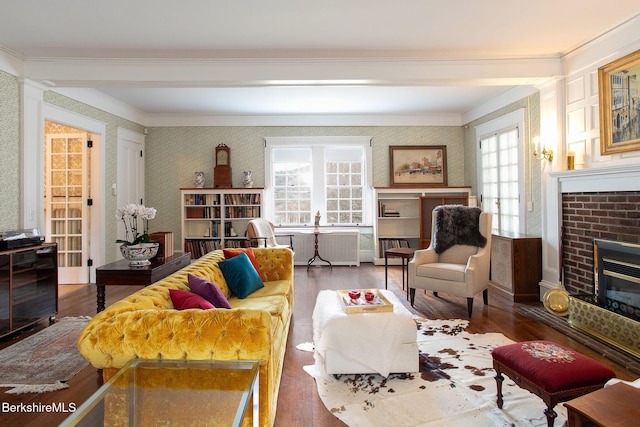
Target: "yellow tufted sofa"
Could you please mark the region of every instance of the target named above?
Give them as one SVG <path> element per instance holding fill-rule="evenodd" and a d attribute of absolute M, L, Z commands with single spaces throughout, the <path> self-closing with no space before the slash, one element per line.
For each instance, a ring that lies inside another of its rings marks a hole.
<path fill-rule="evenodd" d="M 260 269 L 266 279 L 265 286 L 242 300 L 232 295 L 217 264 L 224 257 L 221 250 L 211 252 L 175 273 L 113 304 L 94 316 L 81 334 L 78 341 L 79 352 L 95 367 L 102 370 L 105 382 L 131 359 L 256 360 L 260 363 L 259 378 L 260 426 L 273 426 L 287 338 L 293 309 L 293 252 L 286 248 L 253 248 Z M 174 309 L 169 294 L 169 289 L 189 290 L 187 279 L 188 273 L 204 278 L 216 284 L 227 297 L 232 308 L 208 310 L 192 309 L 179 311 Z"/>

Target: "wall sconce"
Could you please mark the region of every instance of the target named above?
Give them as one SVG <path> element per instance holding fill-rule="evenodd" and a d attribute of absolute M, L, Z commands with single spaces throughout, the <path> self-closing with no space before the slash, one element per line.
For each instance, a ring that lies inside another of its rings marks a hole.
<path fill-rule="evenodd" d="M 542 161 L 542 160 L 546 160 L 550 162 L 553 160 L 553 152 L 552 148 L 547 150 L 543 145 L 542 150 L 543 151 L 539 151 L 539 137 L 535 136 L 533 141 L 534 143 L 534 149 L 533 154 L 534 158 L 535 158 Z"/>

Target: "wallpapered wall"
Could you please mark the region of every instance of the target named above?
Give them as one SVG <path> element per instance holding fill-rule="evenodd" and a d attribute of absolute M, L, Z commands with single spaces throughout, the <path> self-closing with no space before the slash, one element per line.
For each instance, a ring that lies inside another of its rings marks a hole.
<path fill-rule="evenodd" d="M 146 194 L 147 204 L 159 210 L 153 226 L 159 230 L 175 232 L 178 240 L 180 235 L 180 210 L 179 187 L 194 187 L 194 172 L 205 171 L 206 187 L 212 187 L 215 147 L 222 142 L 231 148 L 233 187 L 242 187 L 242 171 L 252 170 L 255 187 L 264 187 L 264 137 L 289 136 L 372 136 L 373 186 L 389 186 L 389 165 L 388 146 L 393 145 L 447 145 L 448 181 L 450 186 L 462 186 L 465 182 L 463 131 L 461 127 L 438 127 L 172 127 L 150 128 L 146 142 Z"/>
<path fill-rule="evenodd" d="M 204 171 L 208 187 L 212 185 L 215 146 L 223 142 L 232 148 L 233 186 L 242 186 L 242 170 L 253 170 L 254 186 L 264 186 L 264 136 L 372 136 L 373 186 L 389 186 L 389 169 L 388 146 L 393 145 L 447 145 L 447 153 L 449 186 L 470 185 L 476 195 L 476 175 L 475 126 L 520 108 L 528 108 L 525 98 L 473 122 L 467 128 L 438 126 L 430 127 L 168 127 L 150 128 L 146 141 L 146 204 L 158 208 L 158 217 L 153 223 L 153 229 L 173 231 L 180 237 L 180 215 L 179 188 L 193 186 L 194 172 Z M 2 184 L 0 191 L 0 230 L 18 229 L 20 222 L 20 87 L 16 77 L 0 71 L 0 152 L 0 176 Z M 107 262 L 115 260 L 115 245 L 113 241 L 118 225 L 111 214 L 117 208 L 116 201 L 110 190 L 111 183 L 116 181 L 117 128 L 121 127 L 140 133 L 144 132 L 143 126 L 50 91 L 44 93 L 45 102 L 106 123 L 105 200 L 106 231 L 105 252 Z M 540 235 L 541 224 L 540 167 L 539 162 L 530 163 L 525 157 L 528 180 L 530 164 L 534 184 L 531 193 L 535 208 L 533 212 L 527 212 L 527 234 Z M 539 132 L 539 96 L 530 96 L 533 136 Z"/>
<path fill-rule="evenodd" d="M 540 96 L 536 93 L 504 107 L 467 124 L 464 129 L 464 142 L 465 183 L 472 187 L 473 194 L 477 194 L 477 156 L 475 127 L 520 109 L 525 108 L 525 121 L 530 114 L 531 124 L 531 138 L 540 134 Z M 525 209 L 525 231 L 527 235 L 542 236 L 542 210 L 541 179 L 543 162 L 534 159 L 531 154 L 529 136 L 528 132 L 524 132 L 523 142 L 524 146 L 523 150 L 525 193 L 521 196 L 525 198 L 525 206 L 530 199 L 533 203 L 534 209 L 530 212 Z M 530 108 L 530 112 L 526 111 Z"/>
<path fill-rule="evenodd" d="M 0 71 L 0 184 L 0 231 L 4 231 L 18 229 L 20 222 L 20 115 L 20 87 L 16 78 L 10 74 Z"/>

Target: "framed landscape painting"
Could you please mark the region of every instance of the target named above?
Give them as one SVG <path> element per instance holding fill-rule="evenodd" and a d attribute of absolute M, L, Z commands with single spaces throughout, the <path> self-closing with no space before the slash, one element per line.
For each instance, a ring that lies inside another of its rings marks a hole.
<path fill-rule="evenodd" d="M 426 186 L 447 186 L 447 171 L 446 146 L 389 146 L 390 168 L 390 185 L 399 187 Z"/>
<path fill-rule="evenodd" d="M 601 155 L 607 155 L 640 150 L 640 107 L 639 103 L 640 91 L 640 50 L 601 67 L 598 69 L 600 113 Z"/>

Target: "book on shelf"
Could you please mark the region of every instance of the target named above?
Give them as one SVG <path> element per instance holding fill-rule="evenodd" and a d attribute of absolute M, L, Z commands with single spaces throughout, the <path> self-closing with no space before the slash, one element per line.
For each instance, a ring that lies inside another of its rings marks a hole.
<path fill-rule="evenodd" d="M 247 205 L 256 204 L 256 205 L 261 203 L 261 193 L 246 193 L 242 194 L 225 194 L 225 205 Z"/>
<path fill-rule="evenodd" d="M 211 239 L 206 240 L 185 240 L 185 252 L 191 252 L 191 258 L 194 259 L 199 258 L 208 253 L 221 247 L 219 240 Z"/>
<path fill-rule="evenodd" d="M 219 196 L 216 194 L 189 194 L 185 196 L 185 205 L 219 205 Z"/>
<path fill-rule="evenodd" d="M 186 207 L 185 215 L 187 219 L 195 219 L 216 218 L 220 218 L 220 208 L 218 207 L 202 206 L 204 207 Z"/>
<path fill-rule="evenodd" d="M 237 238 L 227 239 L 226 238 L 224 243 L 226 248 L 243 248 L 247 246 L 247 239 L 242 237 L 243 238 Z"/>
<path fill-rule="evenodd" d="M 226 212 L 226 218 L 253 218 L 260 217 L 260 206 L 230 206 L 232 207 L 227 207 Z"/>
<path fill-rule="evenodd" d="M 205 218 L 204 208 L 187 207 L 186 210 L 185 214 L 186 218 L 193 219 L 200 219 Z"/>
<path fill-rule="evenodd" d="M 379 238 L 379 257 L 384 258 L 385 251 L 389 249 L 400 248 L 406 248 L 410 247 L 407 239 L 401 238 Z"/>
<path fill-rule="evenodd" d="M 379 200 L 378 205 L 378 217 L 400 217 L 400 215 L 399 211 L 395 209 L 391 209 L 387 208 L 386 204 L 382 203 Z"/>

